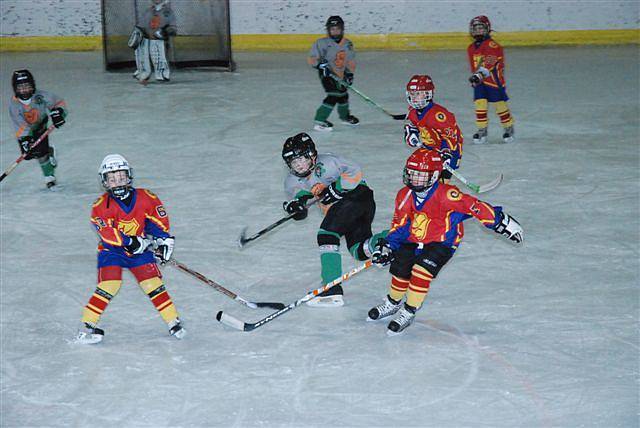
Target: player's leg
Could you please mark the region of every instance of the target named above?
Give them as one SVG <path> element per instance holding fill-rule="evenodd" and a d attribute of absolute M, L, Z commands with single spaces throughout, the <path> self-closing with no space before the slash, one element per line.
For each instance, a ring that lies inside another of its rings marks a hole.
<path fill-rule="evenodd" d="M 391 282 L 388 293 L 383 302 L 369 310 L 368 315 L 368 321 L 375 321 L 383 319 L 393 315 L 401 309 L 402 301 L 406 294 L 410 283 L 412 268 L 416 260 L 415 256 L 416 244 L 406 243 L 401 246 L 398 250 L 394 251 L 394 258 L 390 266 L 390 272 L 392 276 Z"/>
<path fill-rule="evenodd" d="M 118 292 L 121 286 L 122 280 L 122 266 L 104 266 L 98 268 L 98 279 L 97 287 L 83 310 L 81 327 L 76 337 L 76 341 L 80 343 L 91 344 L 100 342 L 104 335 L 104 331 L 97 326 L 103 313 L 113 298 Z"/>
<path fill-rule="evenodd" d="M 422 306 L 430 287 L 431 282 L 437 275 L 442 268 L 450 259 L 454 253 L 453 249 L 440 243 L 430 243 L 425 246 L 417 257 L 416 262 L 412 267 L 406 301 L 404 306 L 399 312 L 397 317 L 389 323 L 388 329 L 391 334 L 396 334 L 401 332 L 405 329 L 413 322 L 417 310 Z"/>
<path fill-rule="evenodd" d="M 320 131 L 331 131 L 333 127 L 333 124 L 327 120 L 338 100 L 341 94 L 337 87 L 336 83 L 331 77 L 324 77 L 320 72 L 319 76 L 324 90 L 325 90 L 326 96 L 320 106 L 316 111 L 314 119 L 314 129 Z"/>
<path fill-rule="evenodd" d="M 513 127 L 514 120 L 511 114 L 506 100 L 502 100 L 494 103 L 495 109 L 500 121 L 503 128 L 503 141 L 506 143 L 510 143 L 514 141 L 514 125 Z"/>
<path fill-rule="evenodd" d="M 166 58 L 166 49 L 164 40 L 149 40 L 149 48 L 151 60 L 155 71 L 155 79 L 158 81 L 168 81 L 170 77 L 170 72 L 169 65 Z"/>
<path fill-rule="evenodd" d="M 142 82 L 146 82 L 149 78 L 151 74 L 151 66 L 149 52 L 149 44 L 150 40 L 144 37 L 135 50 L 135 54 L 137 69 L 137 73 L 136 78 Z"/>
<path fill-rule="evenodd" d="M 339 89 L 342 94 L 337 101 L 337 108 L 340 120 L 344 123 L 351 125 L 359 125 L 359 119 L 350 113 L 349 102 L 349 97 L 347 88 L 341 86 Z"/>
<path fill-rule="evenodd" d="M 165 287 L 162 279 L 162 275 L 155 263 L 147 263 L 139 266 L 131 267 L 130 270 L 133 274 L 144 292 L 150 299 L 162 318 L 167 324 L 171 334 L 180 339 L 184 336 L 185 331 L 181 324 L 177 310 L 168 292 Z"/>
<path fill-rule="evenodd" d="M 345 238 L 350 254 L 357 260 L 363 261 L 370 258 L 375 246 L 379 239 L 386 237 L 388 230 L 384 230 L 375 234 L 372 233 L 371 225 L 374 219 L 376 208 L 373 192 L 371 189 L 365 186 L 360 186 L 347 195 L 348 198 L 353 198 L 353 207 L 350 209 L 353 214 L 353 220 L 345 234 Z"/>
<path fill-rule="evenodd" d="M 48 136 L 30 151 L 29 155 L 26 159 L 36 158 L 37 159 L 44 176 L 46 187 L 51 188 L 56 184 L 55 171 L 57 164 L 54 154 L 54 148 L 50 145 Z M 35 134 L 33 138 L 37 139 L 44 131 L 44 130 Z M 44 126 L 46 126 L 45 122 Z"/>
<path fill-rule="evenodd" d="M 473 142 L 476 144 L 483 144 L 487 142 L 488 130 L 488 103 L 485 85 L 480 84 L 474 88 L 474 98 L 476 122 L 477 131 L 473 136 Z"/>

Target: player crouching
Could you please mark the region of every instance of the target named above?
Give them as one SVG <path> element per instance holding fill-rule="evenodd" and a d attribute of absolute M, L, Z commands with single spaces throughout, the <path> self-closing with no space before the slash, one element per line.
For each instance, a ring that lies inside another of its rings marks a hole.
<path fill-rule="evenodd" d="M 180 339 L 187 333 L 182 326 L 176 309 L 162 280 L 162 276 L 155 261 L 154 254 L 149 248 L 156 246 L 156 256 L 163 264 L 171 258 L 174 246 L 174 237 L 169 234 L 169 219 L 161 200 L 150 191 L 142 188 L 136 189 L 132 187 L 133 174 L 127 160 L 117 153 L 105 157 L 99 169 L 100 182 L 106 191 L 93 205 L 91 220 L 96 229 L 100 239 L 98 250 L 98 285 L 83 311 L 81 328 L 76 337 L 77 342 L 87 344 L 98 343 L 103 339 L 104 331 L 96 326 L 103 312 L 121 287 L 123 267 L 130 270 L 143 290 L 148 296 L 168 326 L 170 334 Z"/>
<path fill-rule="evenodd" d="M 462 240 L 464 232 L 463 221 L 473 216 L 486 227 L 518 244 L 523 243 L 523 230 L 519 223 L 498 206 L 494 206 L 463 193 L 457 187 L 441 182 L 442 159 L 437 152 L 419 148 L 407 160 L 403 176 L 404 187 L 397 193 L 391 229 L 385 239 L 378 241 L 371 260 L 378 266 L 390 265 L 391 283 L 388 294 L 383 303 L 372 308 L 368 313 L 368 321 L 381 320 L 398 314 L 388 325 L 388 335 L 399 334 L 413 322 L 417 310 L 422 306 L 432 282 L 442 268 L 451 258 Z"/>

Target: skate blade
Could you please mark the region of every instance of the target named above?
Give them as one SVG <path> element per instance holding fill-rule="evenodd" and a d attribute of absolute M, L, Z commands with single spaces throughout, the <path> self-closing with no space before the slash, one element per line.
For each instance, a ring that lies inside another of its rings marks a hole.
<path fill-rule="evenodd" d="M 95 344 L 100 343 L 103 339 L 103 335 L 93 334 L 81 334 L 75 337 L 74 343 L 81 344 Z"/>

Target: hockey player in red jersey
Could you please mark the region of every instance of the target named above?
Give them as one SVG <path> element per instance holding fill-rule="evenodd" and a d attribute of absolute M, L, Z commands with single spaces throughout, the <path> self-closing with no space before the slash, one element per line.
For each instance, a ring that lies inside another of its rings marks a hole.
<path fill-rule="evenodd" d="M 474 97 L 477 131 L 473 136 L 474 143 L 478 144 L 487 143 L 488 113 L 488 103 L 493 104 L 503 128 L 503 142 L 509 143 L 514 141 L 514 121 L 507 104 L 508 98 L 506 91 L 506 84 L 504 74 L 505 63 L 503 47 L 491 38 L 491 25 L 489 19 L 485 16 L 477 16 L 471 20 L 469 30 L 474 40 L 467 49 L 470 67 L 472 74 L 469 80 L 474 89 Z"/>
<path fill-rule="evenodd" d="M 384 319 L 398 313 L 397 317 L 388 324 L 388 334 L 399 334 L 412 323 L 416 312 L 422 305 L 432 281 L 453 255 L 460 244 L 464 233 L 463 221 L 474 216 L 486 227 L 519 244 L 523 242 L 523 229 L 517 221 L 498 206 L 494 206 L 461 192 L 457 187 L 444 183 L 441 179 L 443 160 L 437 152 L 432 150 L 418 149 L 407 160 L 403 176 L 404 187 L 397 193 L 391 228 L 386 238 L 378 241 L 372 256 L 372 262 L 380 266 L 390 265 L 391 283 L 388 294 L 383 303 L 372 308 L 368 314 L 368 320 L 372 321 Z M 401 301 L 407 296 L 403 307 Z"/>
<path fill-rule="evenodd" d="M 129 269 L 168 325 L 170 334 L 180 339 L 186 334 L 181 324 L 177 311 L 163 283 L 162 276 L 156 264 L 155 256 L 164 264 L 171 259 L 174 246 L 174 237 L 169 234 L 169 218 L 161 201 L 157 196 L 147 189 L 132 187 L 133 174 L 127 160 L 117 153 L 105 157 L 99 169 L 100 181 L 106 192 L 94 202 L 90 219 L 96 229 L 100 239 L 98 247 L 98 285 L 83 311 L 81 328 L 77 336 L 77 341 L 81 343 L 98 343 L 103 339 L 104 331 L 96 326 L 103 312 L 121 287 L 123 267 Z M 150 249 L 153 245 L 156 249 L 155 255 Z"/>
<path fill-rule="evenodd" d="M 412 148 L 425 148 L 439 151 L 444 158 L 444 162 L 449 164 L 453 169 L 458 169 L 462 154 L 463 137 L 456 120 L 455 115 L 442 106 L 433 101 L 435 86 L 430 76 L 426 75 L 413 75 L 406 86 L 406 98 L 410 107 L 407 117 L 408 122 L 404 127 L 404 142 Z M 442 175 L 444 179 L 449 179 L 452 174 L 448 171 L 443 171 Z"/>

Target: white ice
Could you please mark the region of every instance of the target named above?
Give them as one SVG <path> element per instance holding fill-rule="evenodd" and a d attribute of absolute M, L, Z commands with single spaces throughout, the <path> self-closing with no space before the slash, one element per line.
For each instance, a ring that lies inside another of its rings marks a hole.
<path fill-rule="evenodd" d="M 311 128 L 313 115 L 323 96 L 316 74 L 306 66 L 304 53 L 237 54 L 238 72 L 176 71 L 170 84 L 141 86 L 127 73 L 105 73 L 100 53 L 60 53 L 2 54 L 1 167 L 6 168 L 19 154 L 8 117 L 11 70 L 27 67 L 34 72 L 38 86 L 64 96 L 70 108 L 69 123 L 52 135 L 59 158 L 59 192 L 47 192 L 36 161 L 24 162 L 0 185 L 2 246 L 0 276 L 1 365 L 0 426 L 276 426 L 575 427 L 638 427 L 639 333 L 639 59 L 637 46 L 528 49 L 507 49 L 509 94 L 516 122 L 517 144 L 503 145 L 495 114 L 490 111 L 490 146 L 474 146 L 470 140 L 475 127 L 465 52 L 360 52 L 355 86 L 392 112 L 405 111 L 404 86 L 411 74 L 428 72 L 436 82 L 436 100 L 455 113 L 467 138 L 461 172 L 478 183 L 504 173 L 505 183 L 483 198 L 506 208 L 526 229 L 526 244 L 518 249 L 469 219 L 462 247 L 434 283 L 415 324 L 401 337 L 388 338 L 383 323 L 365 323 L 366 312 L 385 296 L 391 275 L 372 268 L 345 284 L 347 306 L 337 309 L 299 308 L 251 333 L 232 331 L 213 319 L 218 309 L 253 322 L 271 311 L 251 310 L 170 267 L 163 268 L 167 286 L 189 331 L 186 340 L 176 341 L 130 275 L 102 318 L 105 340 L 95 347 L 71 344 L 83 308 L 96 285 L 95 235 L 89 224 L 90 205 L 99 194 L 97 167 L 106 153 L 125 154 L 135 169 L 137 186 L 153 189 L 165 201 L 176 237 L 176 258 L 250 300 L 292 302 L 319 284 L 319 259 L 315 236 L 321 217 L 315 210 L 304 222 L 289 223 L 239 251 L 235 239 L 244 224 L 252 233 L 283 216 L 281 145 L 286 137 Z M 331 151 L 361 162 L 378 203 L 375 230 L 388 226 L 408 149 L 401 142 L 401 123 L 390 119 L 352 94 L 352 112 L 362 120 L 358 129 L 339 124 L 331 134 L 312 133 L 321 151 Z M 345 270 L 356 265 L 343 248 Z"/>

